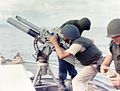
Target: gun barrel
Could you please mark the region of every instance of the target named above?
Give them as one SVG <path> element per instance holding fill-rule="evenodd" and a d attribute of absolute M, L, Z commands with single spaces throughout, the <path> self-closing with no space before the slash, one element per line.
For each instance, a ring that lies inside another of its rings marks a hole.
<path fill-rule="evenodd" d="M 21 22 L 30 27 L 34 29 L 38 32 L 41 32 L 42 29 L 39 27 L 33 24 L 20 16 L 16 16 L 16 19 Z"/>
<path fill-rule="evenodd" d="M 7 22 L 19 29 L 28 34 L 32 36 L 32 37 L 36 37 L 40 35 L 40 34 L 35 31 L 34 30 L 29 28 L 22 24 L 13 19 L 9 17 L 7 20 Z"/>

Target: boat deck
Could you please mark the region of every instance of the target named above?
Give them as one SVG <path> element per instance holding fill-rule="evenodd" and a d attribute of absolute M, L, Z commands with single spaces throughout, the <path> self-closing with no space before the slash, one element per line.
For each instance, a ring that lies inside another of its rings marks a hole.
<path fill-rule="evenodd" d="M 54 81 L 53 77 L 49 74 L 45 75 L 43 75 L 41 79 L 42 83 L 43 84 L 38 84 L 36 87 L 35 85 L 36 91 L 63 91 L 65 90 L 60 90 L 58 87 L 57 83 Z M 112 86 L 109 81 L 107 77 L 104 76 L 100 73 L 98 73 L 94 79 L 93 82 L 99 87 L 100 91 L 120 91 L 120 90 L 117 90 L 113 87 Z M 26 70 L 26 71 L 31 72 L 32 72 L 33 76 L 33 77 L 30 78 L 33 80 L 35 75 L 37 72 L 39 65 L 38 67 L 37 63 L 27 62 L 23 62 L 23 65 Z M 56 69 L 54 65 L 50 65 L 51 70 L 52 68 L 52 73 L 53 73 L 56 79 L 57 79 L 58 73 L 57 67 Z M 11 65 L 8 61 L 7 65 Z M 73 91 L 71 90 L 70 90 L 68 91 Z"/>

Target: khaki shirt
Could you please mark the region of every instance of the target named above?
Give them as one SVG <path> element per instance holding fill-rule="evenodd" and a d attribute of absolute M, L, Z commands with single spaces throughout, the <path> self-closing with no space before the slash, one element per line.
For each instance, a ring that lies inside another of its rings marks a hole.
<path fill-rule="evenodd" d="M 85 51 L 85 47 L 81 46 L 83 45 L 77 44 L 73 44 L 69 47 L 70 48 L 64 51 L 71 53 L 73 55 L 65 58 L 64 59 L 64 60 L 73 65 L 75 65 L 75 57 L 74 57 L 76 53 L 80 51 L 81 52 Z"/>

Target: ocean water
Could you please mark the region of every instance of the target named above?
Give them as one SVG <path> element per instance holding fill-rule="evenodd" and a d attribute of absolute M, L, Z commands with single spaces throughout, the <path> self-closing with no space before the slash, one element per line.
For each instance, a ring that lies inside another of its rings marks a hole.
<path fill-rule="evenodd" d="M 35 62 L 35 58 L 31 55 L 35 54 L 34 48 L 33 45 L 34 38 L 18 29 L 13 26 L 9 25 L 7 26 L 1 26 L 0 29 L 0 53 L 7 59 L 11 59 L 15 56 L 17 52 L 20 52 L 22 57 L 23 57 L 24 61 L 31 62 Z M 110 41 L 110 39 L 106 37 L 106 28 L 98 27 L 94 27 L 94 28 L 92 27 L 90 31 L 87 31 L 83 32 L 83 36 L 84 36 L 93 40 L 94 40 L 94 42 L 99 48 L 103 53 L 103 55 L 107 55 L 106 54 L 108 50 L 108 45 Z M 55 52 L 53 52 L 50 57 L 50 60 L 57 60 Z M 57 65 L 57 61 L 53 61 L 52 63 L 56 63 Z"/>

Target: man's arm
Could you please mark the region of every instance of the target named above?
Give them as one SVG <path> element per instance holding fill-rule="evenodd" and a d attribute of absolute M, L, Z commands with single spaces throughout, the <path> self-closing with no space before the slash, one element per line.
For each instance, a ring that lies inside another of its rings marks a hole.
<path fill-rule="evenodd" d="M 101 71 L 100 69 L 101 73 L 106 73 L 109 69 L 109 67 L 112 61 L 112 54 L 109 52 L 106 56 L 101 66 Z M 120 74 L 116 73 L 115 72 L 116 76 L 117 77 L 109 78 L 112 84 L 115 88 L 120 89 Z"/>
<path fill-rule="evenodd" d="M 77 24 L 77 20 L 70 20 L 64 23 L 64 24 L 59 27 L 62 28 L 66 25 L 69 24 L 77 25 L 75 24 Z"/>
<path fill-rule="evenodd" d="M 63 59 L 67 57 L 73 55 L 71 53 L 67 52 L 61 48 L 58 44 L 56 37 L 57 36 L 52 36 L 47 39 L 52 43 L 52 44 L 54 47 L 57 54 L 60 59 Z"/>
<path fill-rule="evenodd" d="M 58 42 L 55 46 L 54 44 L 54 47 L 59 58 L 62 59 L 66 58 L 67 57 L 73 55 L 71 53 L 64 51 L 66 50 L 61 49 L 61 48 L 58 44 Z"/>
<path fill-rule="evenodd" d="M 106 73 L 107 72 L 112 61 L 112 54 L 109 52 L 106 56 L 102 64 L 100 69 L 101 73 Z"/>

